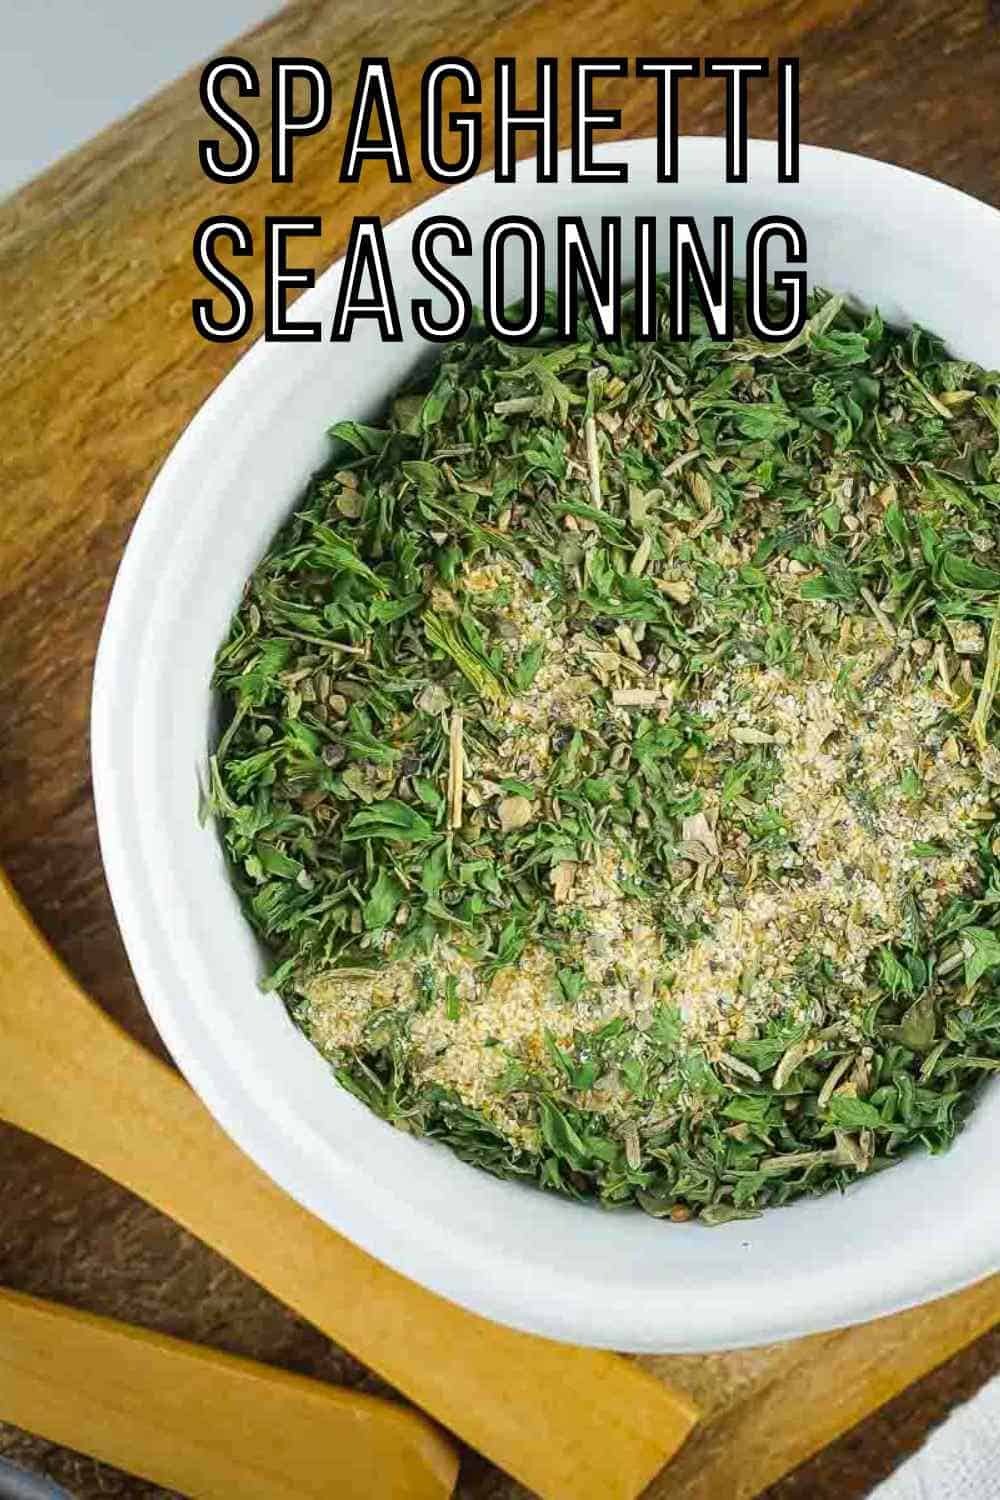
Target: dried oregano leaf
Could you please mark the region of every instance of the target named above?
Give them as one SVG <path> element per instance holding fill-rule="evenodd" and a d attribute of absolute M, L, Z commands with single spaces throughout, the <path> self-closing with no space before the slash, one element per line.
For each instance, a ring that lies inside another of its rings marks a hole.
<path fill-rule="evenodd" d="M 275 959 L 270 981 L 355 1095 L 401 1128 L 431 1135 L 483 1169 L 669 1220 L 724 1224 L 879 1171 L 909 1149 L 944 1148 L 1000 1061 L 1000 733 L 1000 382 L 922 330 L 895 330 L 842 298 L 816 294 L 803 333 L 781 346 L 763 345 L 747 330 L 744 287 L 736 284 L 733 341 L 707 340 L 695 305 L 689 343 L 636 340 L 626 307 L 621 342 L 606 343 L 585 316 L 568 344 L 549 321 L 526 344 L 507 344 L 477 332 L 422 370 L 373 423 L 336 422 L 331 454 L 251 578 L 215 667 L 223 724 L 210 769 L 210 797 L 246 916 Z"/>

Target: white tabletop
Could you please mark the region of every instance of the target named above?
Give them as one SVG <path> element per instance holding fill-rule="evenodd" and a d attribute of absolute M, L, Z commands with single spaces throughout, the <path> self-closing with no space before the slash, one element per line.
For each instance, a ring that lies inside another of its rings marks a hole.
<path fill-rule="evenodd" d="M 224 45 L 281 8 L 279 0 L 174 0 L 162 7 L 145 0 L 0 0 L 0 198 L 125 114 L 196 63 L 217 53 Z"/>

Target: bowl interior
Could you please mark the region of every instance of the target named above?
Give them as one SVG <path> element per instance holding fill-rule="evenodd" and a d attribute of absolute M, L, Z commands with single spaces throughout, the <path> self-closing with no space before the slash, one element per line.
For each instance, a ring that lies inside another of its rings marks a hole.
<path fill-rule="evenodd" d="M 361 324 L 350 344 L 256 344 L 206 403 L 160 472 L 134 531 L 109 610 L 94 687 L 94 768 L 103 853 L 129 955 L 150 1010 L 177 1061 L 225 1128 L 275 1179 L 321 1217 L 417 1280 L 489 1316 L 560 1338 L 631 1349 L 705 1349 L 778 1339 L 883 1313 L 975 1280 L 996 1265 L 1000 1201 L 996 1174 L 982 1170 L 1000 1146 L 1000 1088 L 990 1089 L 953 1151 L 938 1159 L 916 1158 L 840 1200 L 832 1196 L 713 1230 L 663 1225 L 638 1213 L 607 1214 L 480 1174 L 439 1147 L 397 1133 L 336 1086 L 324 1062 L 292 1025 L 278 1000 L 257 990 L 262 958 L 237 906 L 215 832 L 197 822 L 197 800 L 211 738 L 213 659 L 246 578 L 313 471 L 328 455 L 325 430 L 334 419 L 372 416 L 427 349 L 412 333 L 393 346 Z M 750 224 L 766 213 L 792 214 L 807 230 L 810 283 L 853 294 L 892 321 L 918 321 L 944 335 L 956 353 L 990 365 L 1000 362 L 1000 288 L 993 273 L 1000 244 L 1000 214 L 932 181 L 861 158 L 804 147 L 800 184 L 778 185 L 773 146 L 753 143 L 748 185 L 725 186 L 721 141 L 684 140 L 679 185 L 657 187 L 653 142 L 615 146 L 608 154 L 629 163 L 631 181 L 596 193 L 572 183 L 498 186 L 487 176 L 443 194 L 386 231 L 405 328 L 410 298 L 428 291 L 409 264 L 412 229 L 431 212 L 451 212 L 468 224 L 477 250 L 488 221 L 511 211 L 535 217 L 551 243 L 557 214 L 576 213 L 595 231 L 601 211 L 622 214 L 626 247 L 634 214 L 657 214 L 664 254 L 668 214 L 691 213 L 709 242 L 712 215 L 733 214 L 738 258 Z M 295 316 L 319 318 L 327 335 L 340 273 L 335 267 L 295 307 Z M 475 299 L 481 294 L 481 262 L 475 253 L 464 274 Z"/>

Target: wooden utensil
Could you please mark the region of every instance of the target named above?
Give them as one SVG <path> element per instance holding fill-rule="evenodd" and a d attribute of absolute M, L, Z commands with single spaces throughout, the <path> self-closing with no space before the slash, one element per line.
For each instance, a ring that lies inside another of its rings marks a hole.
<path fill-rule="evenodd" d="M 0 1116 L 82 1158 L 173 1217 L 546 1500 L 632 1500 L 682 1443 L 697 1417 L 690 1401 L 620 1356 L 557 1344 L 507 1329 L 471 1314 L 408 1281 L 331 1230 L 288 1197 L 233 1144 L 179 1077 L 124 1033 L 79 987 L 42 939 L 6 879 L 0 873 Z"/>
<path fill-rule="evenodd" d="M 457 1452 L 438 1429 L 414 1409 L 9 1290 L 0 1290 L 0 1417 L 199 1500 L 330 1500 L 370 1500 L 374 1496 L 403 1500 L 442 1500 L 452 1492 L 458 1469 Z"/>

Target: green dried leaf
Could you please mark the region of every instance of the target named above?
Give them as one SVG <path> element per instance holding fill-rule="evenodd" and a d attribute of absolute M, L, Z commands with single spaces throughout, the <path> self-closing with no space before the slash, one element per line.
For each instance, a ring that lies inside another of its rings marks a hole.
<path fill-rule="evenodd" d="M 380 929 L 391 923 L 403 897 L 403 888 L 398 879 L 385 869 L 380 869 L 364 908 L 364 922 L 367 929 Z"/>

